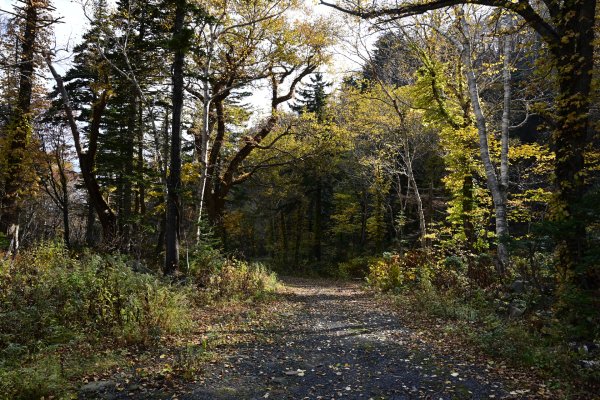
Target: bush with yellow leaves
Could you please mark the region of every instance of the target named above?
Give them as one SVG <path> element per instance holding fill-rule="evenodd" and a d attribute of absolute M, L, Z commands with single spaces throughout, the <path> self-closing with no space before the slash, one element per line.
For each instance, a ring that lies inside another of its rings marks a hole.
<path fill-rule="evenodd" d="M 413 286 L 428 279 L 429 271 L 429 265 L 427 255 L 424 251 L 416 250 L 406 252 L 402 255 L 385 252 L 383 256 L 372 261 L 369 265 L 369 273 L 367 277 L 367 283 L 372 287 L 382 291 L 398 291 L 406 287 Z"/>

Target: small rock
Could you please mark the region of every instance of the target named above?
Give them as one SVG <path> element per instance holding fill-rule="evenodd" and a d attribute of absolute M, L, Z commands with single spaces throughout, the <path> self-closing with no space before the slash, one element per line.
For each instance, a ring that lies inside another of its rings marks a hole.
<path fill-rule="evenodd" d="M 509 317 L 512 319 L 521 317 L 525 312 L 527 308 L 525 301 L 521 300 L 514 300 L 510 303 L 509 308 Z"/>
<path fill-rule="evenodd" d="M 299 369 L 295 370 L 292 370 L 284 371 L 284 374 L 288 376 L 296 376 L 303 377 L 305 374 L 305 370 Z"/>
<path fill-rule="evenodd" d="M 116 387 L 116 383 L 112 381 L 93 381 L 95 382 L 90 382 L 82 386 L 79 390 L 82 394 L 87 394 L 101 392 L 114 389 Z"/>
<path fill-rule="evenodd" d="M 525 292 L 527 286 L 527 282 L 523 280 L 515 280 L 510 286 L 510 290 L 514 293 L 521 293 Z"/>

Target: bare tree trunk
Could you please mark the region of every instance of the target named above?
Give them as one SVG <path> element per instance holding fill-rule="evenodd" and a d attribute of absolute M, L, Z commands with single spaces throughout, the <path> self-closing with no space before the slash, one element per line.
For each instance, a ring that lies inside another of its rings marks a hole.
<path fill-rule="evenodd" d="M 489 153 L 488 134 L 486 124 L 486 119 L 481 106 L 476 78 L 474 72 L 471 59 L 471 46 L 469 40 L 469 27 L 464 17 L 462 10 L 458 10 L 458 16 L 459 22 L 465 39 L 461 47 L 461 57 L 466 70 L 468 90 L 476 120 L 476 125 L 478 133 L 481 159 L 485 169 L 487 185 L 490 191 L 494 205 L 495 210 L 496 234 L 498 241 L 498 250 L 499 272 L 503 273 L 508 263 L 508 253 L 502 242 L 509 236 L 505 196 L 500 186 L 496 172 Z"/>
<path fill-rule="evenodd" d="M 212 28 L 209 24 L 208 28 L 210 32 L 209 46 L 203 72 L 203 79 L 202 116 L 201 145 L 199 159 L 201 170 L 200 184 L 198 196 L 199 198 L 199 206 L 196 237 L 196 242 L 199 243 L 201 236 L 201 224 L 203 212 L 205 194 L 209 172 L 209 145 L 210 123 L 210 110 L 212 99 L 210 88 L 209 77 L 211 70 L 214 41 L 217 40 L 212 33 Z"/>
<path fill-rule="evenodd" d="M 426 248 L 426 224 L 422 200 L 417 184 L 412 166 L 412 161 L 408 144 L 408 140 L 407 139 L 404 148 L 405 165 L 406 167 L 409 180 L 409 184 L 412 186 L 414 192 L 415 200 L 417 204 L 417 213 L 418 213 L 420 233 L 419 236 L 422 248 Z"/>
<path fill-rule="evenodd" d="M 282 237 L 283 250 L 282 259 L 283 263 L 287 263 L 288 259 L 288 229 L 285 218 L 285 215 L 282 210 L 282 212 L 280 212 L 280 221 Z"/>
<path fill-rule="evenodd" d="M 63 79 L 56 71 L 53 65 L 49 54 L 45 54 L 46 62 L 56 82 L 63 101 L 63 105 L 73 137 L 76 151 L 81 169 L 81 173 L 88 193 L 89 200 L 95 210 L 102 227 L 103 235 L 103 242 L 106 247 L 110 248 L 114 246 L 117 234 L 117 220 L 113 211 L 104 198 L 101 191 L 95 175 L 95 159 L 97 147 L 97 143 L 100 127 L 100 121 L 108 101 L 109 95 L 107 90 L 103 91 L 100 95 L 99 99 L 92 105 L 92 119 L 90 125 L 90 129 L 87 152 L 84 152 L 82 148 L 79 129 L 74 118 L 73 111 L 68 94 L 64 86 Z"/>
<path fill-rule="evenodd" d="M 125 152 L 124 156 L 125 162 L 122 180 L 123 189 L 122 198 L 122 213 L 119 213 L 120 224 L 122 239 L 122 249 L 126 251 L 131 251 L 132 215 L 133 181 L 135 152 L 134 144 L 134 138 L 137 132 L 137 109 L 138 97 L 134 87 L 133 94 L 130 99 L 129 110 L 129 117 L 127 131 L 125 139 Z"/>
<path fill-rule="evenodd" d="M 505 210 L 504 211 L 506 214 L 506 209 L 509 186 L 509 161 L 508 157 L 509 149 L 510 104 L 511 102 L 511 86 L 510 57 L 511 47 L 510 36 L 504 36 L 503 51 L 503 93 L 504 98 L 503 105 L 503 111 L 501 125 L 501 153 L 500 176 L 500 183 L 499 188 Z M 507 237 L 499 237 L 498 248 L 498 258 L 504 261 L 504 267 L 509 260 L 509 254 L 506 242 Z M 508 235 L 508 228 L 507 226 L 505 235 Z"/>
<path fill-rule="evenodd" d="M 55 152 L 55 161 L 56 161 L 59 174 L 61 193 L 60 206 L 63 216 L 63 236 L 65 247 L 70 248 L 70 223 L 69 218 L 70 206 L 68 186 L 67 178 L 65 170 L 65 161 L 61 153 L 63 150 L 58 143 Z"/>
<path fill-rule="evenodd" d="M 462 211 L 461 215 L 463 230 L 464 231 L 468 249 L 472 250 L 474 246 L 473 246 L 476 239 L 472 218 L 472 214 L 474 202 L 473 195 L 473 178 L 470 173 L 463 176 L 462 189 Z"/>
<path fill-rule="evenodd" d="M 179 43 L 183 40 L 186 0 L 178 0 L 176 4 L 175 19 L 173 30 L 173 42 L 177 43 L 172 68 L 172 119 L 170 161 L 170 166 L 167 187 L 167 211 L 165 236 L 166 248 L 164 271 L 165 275 L 172 275 L 179 269 L 179 240 L 180 218 L 179 208 L 180 204 L 181 174 L 181 121 L 183 106 L 184 79 L 183 75 L 185 43 Z"/>
<path fill-rule="evenodd" d="M 323 234 L 322 207 L 322 185 L 321 178 L 317 178 L 317 188 L 315 192 L 315 202 L 314 206 L 315 218 L 314 237 L 313 244 L 313 254 L 316 261 L 320 262 L 322 258 L 322 238 Z"/>
<path fill-rule="evenodd" d="M 300 265 L 300 251 L 302 239 L 303 227 L 303 216 L 304 208 L 302 204 L 296 209 L 296 229 L 295 233 L 294 256 L 294 261 L 293 265 L 297 267 Z"/>
<path fill-rule="evenodd" d="M 89 199 L 89 195 L 88 193 L 87 216 L 86 225 L 85 240 L 87 247 L 93 247 L 95 242 L 94 233 L 94 226 L 96 213 L 94 207 Z"/>

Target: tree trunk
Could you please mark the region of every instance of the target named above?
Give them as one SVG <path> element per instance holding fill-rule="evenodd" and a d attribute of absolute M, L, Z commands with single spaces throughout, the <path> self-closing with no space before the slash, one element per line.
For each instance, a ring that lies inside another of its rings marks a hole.
<path fill-rule="evenodd" d="M 52 64 L 50 54 L 45 54 L 46 62 L 56 82 L 63 101 L 63 105 L 73 137 L 75 147 L 79 162 L 83 180 L 88 193 L 89 200 L 95 210 L 102 227 L 103 237 L 103 245 L 108 248 L 114 248 L 117 235 L 117 220 L 114 213 L 103 196 L 95 175 L 95 160 L 101 119 L 108 102 L 109 94 L 108 90 L 104 90 L 100 95 L 96 102 L 92 105 L 92 119 L 90 125 L 88 143 L 88 149 L 85 153 L 82 148 L 79 129 L 73 115 L 73 111 L 68 94 L 66 90 L 61 76 L 57 73 Z"/>
<path fill-rule="evenodd" d="M 123 192 L 122 197 L 122 213 L 119 217 L 121 228 L 121 235 L 122 239 L 121 248 L 126 252 L 131 249 L 132 211 L 134 163 L 135 157 L 135 145 L 134 141 L 137 131 L 137 121 L 138 101 L 137 94 L 133 94 L 130 99 L 128 124 L 125 138 L 124 139 L 124 159 L 125 163 L 123 172 L 122 181 Z M 135 93 L 135 88 L 132 88 L 132 93 Z"/>
<path fill-rule="evenodd" d="M 472 65 L 471 54 L 471 46 L 468 39 L 470 36 L 468 25 L 461 10 L 459 10 L 458 16 L 460 25 L 466 40 L 462 43 L 461 54 L 462 61 L 465 66 L 468 90 L 473 109 L 476 119 L 476 125 L 478 133 L 481 159 L 485 169 L 487 186 L 491 194 L 495 211 L 495 216 L 496 232 L 498 247 L 498 260 L 499 264 L 498 271 L 503 274 L 508 263 L 508 254 L 502 242 L 509 236 L 505 196 L 502 191 L 489 152 L 488 135 L 485 116 L 480 103 L 478 86 Z M 502 246 L 503 250 L 499 251 Z"/>
<path fill-rule="evenodd" d="M 472 174 L 468 173 L 463 176 L 462 193 L 462 211 L 461 215 L 462 223 L 468 249 L 473 250 L 474 244 L 476 239 L 472 218 L 472 214 L 474 202 L 473 195 L 473 179 Z"/>
<path fill-rule="evenodd" d="M 176 46 L 172 68 L 172 125 L 171 134 L 170 167 L 167 185 L 167 210 L 165 238 L 166 246 L 164 273 L 168 275 L 174 274 L 179 269 L 179 240 L 180 218 L 179 208 L 180 204 L 181 174 L 181 122 L 183 106 L 184 88 L 184 79 L 183 75 L 185 43 L 181 43 L 184 39 L 184 23 L 186 7 L 185 0 L 176 0 L 175 20 L 173 30 L 173 44 Z"/>
<path fill-rule="evenodd" d="M 196 238 L 196 242 L 199 243 L 201 236 L 202 217 L 205 199 L 205 193 L 207 185 L 207 180 L 210 179 L 209 174 L 209 145 L 210 123 L 210 112 L 212 97 L 211 98 L 209 78 L 211 69 L 214 41 L 215 39 L 212 34 L 211 29 L 211 38 L 204 66 L 203 75 L 202 114 L 201 140 L 198 160 L 200 163 L 201 172 L 199 189 L 198 193 L 199 201 Z"/>
<path fill-rule="evenodd" d="M 506 213 L 506 208 L 508 199 L 509 181 L 509 160 L 508 156 L 509 150 L 510 102 L 511 104 L 511 82 L 510 61 L 511 49 L 510 36 L 506 35 L 504 39 L 503 48 L 503 109 L 501 125 L 501 155 L 499 191 L 504 207 L 505 218 L 507 218 Z M 506 241 L 507 238 L 498 236 L 498 241 L 497 250 L 499 260 L 503 260 L 504 268 L 509 261 L 509 254 Z M 505 233 L 508 234 L 508 226 Z"/>
<path fill-rule="evenodd" d="M 412 165 L 412 160 L 408 143 L 408 140 L 405 140 L 404 151 L 404 156 L 406 169 L 408 174 L 409 184 L 413 188 L 416 204 L 417 202 L 417 210 L 419 221 L 419 228 L 420 232 L 419 236 L 422 248 L 426 248 L 426 224 L 422 200 L 415 177 Z"/>
<path fill-rule="evenodd" d="M 19 77 L 19 86 L 16 106 L 8 127 L 9 132 L 7 136 L 8 148 L 5 176 L 4 214 L 0 220 L 0 229 L 5 232 L 10 243 L 6 256 L 14 255 L 18 252 L 19 244 L 19 216 L 21 211 L 22 201 L 19 193 L 31 180 L 27 175 L 26 157 L 28 144 L 31 136 L 31 102 L 33 85 L 35 44 L 39 29 L 38 22 L 40 8 L 46 5 L 30 0 L 26 0 L 25 5 L 25 23 L 18 69 Z"/>
<path fill-rule="evenodd" d="M 557 106 L 556 125 L 553 135 L 553 143 L 555 151 L 555 183 L 557 191 L 552 209 L 554 219 L 563 223 L 559 238 L 561 242 L 558 249 L 559 261 L 564 281 L 585 289 L 597 289 L 600 283 L 585 274 L 576 272 L 578 266 L 583 260 L 587 245 L 585 216 L 578 214 L 576 206 L 580 201 L 585 192 L 584 153 L 586 145 L 589 141 L 588 136 L 590 126 L 591 82 L 593 71 L 594 45 L 594 21 L 596 0 L 582 0 L 573 3 L 571 7 L 565 8 L 557 18 L 560 24 L 558 31 L 562 39 L 554 49 L 556 61 L 559 90 L 556 102 Z"/>
<path fill-rule="evenodd" d="M 57 143 L 57 148 L 55 151 L 55 159 L 57 164 L 60 182 L 61 196 L 60 206 L 63 216 L 63 238 L 65 246 L 68 248 L 70 247 L 70 223 L 69 218 L 70 206 L 68 186 L 68 183 L 64 165 L 65 161 L 61 153 L 63 150 Z"/>
<path fill-rule="evenodd" d="M 360 246 L 363 250 L 367 241 L 367 230 L 368 208 L 368 194 L 367 190 L 363 190 L 361 198 L 361 221 L 360 242 Z"/>
<path fill-rule="evenodd" d="M 288 228 L 286 223 L 285 214 L 282 212 L 280 212 L 280 220 L 282 239 L 283 250 L 282 253 L 282 260 L 285 266 L 288 260 Z"/>
<path fill-rule="evenodd" d="M 294 257 L 294 261 L 293 265 L 297 267 L 300 265 L 300 253 L 302 240 L 303 226 L 303 215 L 305 210 L 302 204 L 296 209 L 296 230 L 295 234 Z"/>
<path fill-rule="evenodd" d="M 85 240 L 87 247 L 93 247 L 95 243 L 94 227 L 95 221 L 95 217 L 96 215 L 94 206 L 92 204 L 88 193 L 87 216 L 86 225 Z"/>
<path fill-rule="evenodd" d="M 320 262 L 322 258 L 322 233 L 323 229 L 322 224 L 323 223 L 322 218 L 322 183 L 320 178 L 317 178 L 317 187 L 315 193 L 315 202 L 314 206 L 315 218 L 314 233 L 313 250 L 313 254 L 316 261 Z"/>
<path fill-rule="evenodd" d="M 70 240 L 70 226 L 69 207 L 68 203 L 63 207 L 62 211 L 63 217 L 63 228 L 64 230 L 63 235 L 63 239 L 66 247 L 69 248 L 71 247 Z"/>

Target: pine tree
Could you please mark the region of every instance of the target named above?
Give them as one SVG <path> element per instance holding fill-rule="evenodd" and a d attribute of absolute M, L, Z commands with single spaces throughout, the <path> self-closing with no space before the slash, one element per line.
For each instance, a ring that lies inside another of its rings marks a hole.
<path fill-rule="evenodd" d="M 324 226 L 323 216 L 326 205 L 323 203 L 330 203 L 330 199 L 324 199 L 324 192 L 325 187 L 324 183 L 328 178 L 319 167 L 318 163 L 311 163 L 309 162 L 304 172 L 304 180 L 310 188 L 309 192 L 311 195 L 309 211 L 312 211 L 308 218 L 309 222 L 309 227 L 313 232 L 312 256 L 317 261 L 321 261 L 322 257 L 322 245 Z M 328 94 L 325 90 L 333 84 L 329 82 L 324 81 L 323 74 L 319 72 L 310 77 L 310 82 L 299 89 L 297 95 L 295 103 L 289 107 L 300 114 L 307 113 L 314 113 L 319 124 L 325 122 L 327 100 Z"/>
<path fill-rule="evenodd" d="M 327 88 L 332 86 L 332 83 L 324 81 L 323 74 L 319 72 L 310 77 L 310 83 L 306 84 L 298 90 L 295 102 L 289 107 L 294 111 L 300 114 L 307 112 L 311 113 L 315 113 L 319 121 L 321 122 L 324 116 L 328 94 L 327 92 Z"/>

